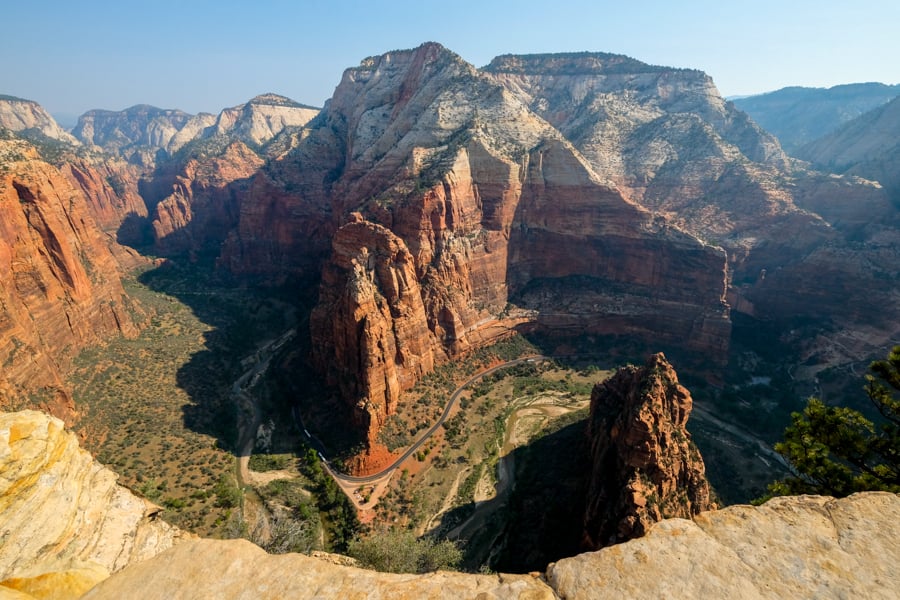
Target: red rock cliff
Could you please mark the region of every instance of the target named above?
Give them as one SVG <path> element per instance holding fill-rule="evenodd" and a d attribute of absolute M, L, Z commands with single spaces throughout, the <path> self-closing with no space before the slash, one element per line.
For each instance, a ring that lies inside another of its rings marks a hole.
<path fill-rule="evenodd" d="M 382 421 L 393 412 L 401 392 L 439 362 L 495 340 L 523 321 L 509 316 L 536 315 L 538 326 L 662 337 L 708 351 L 711 356 L 724 356 L 730 329 L 725 294 L 725 253 L 677 230 L 625 198 L 612 186 L 603 182 L 570 144 L 505 90 L 438 45 L 376 57 L 347 72 L 324 116 L 322 131 L 309 137 L 329 135 L 346 141 L 339 177 L 325 190 L 339 224 L 320 289 L 320 304 L 310 319 L 315 360 L 341 387 L 346 400 L 355 406 L 368 440 L 373 440 Z M 578 277 L 589 279 L 591 287 L 570 280 Z M 527 310 L 508 311 L 510 301 Z"/>
<path fill-rule="evenodd" d="M 585 514 L 584 546 L 595 549 L 644 535 L 652 524 L 663 519 L 675 517 L 688 518 L 714 508 L 702 458 L 685 427 L 692 408 L 692 400 L 689 391 L 679 384 L 676 373 L 662 354 L 655 354 L 641 367 L 630 366 L 621 369 L 608 380 L 595 386 L 592 393 L 587 435 L 592 463 Z"/>
<path fill-rule="evenodd" d="M 13 139 L 0 141 L 0 366 L 0 408 L 33 404 L 71 421 L 74 408 L 60 379 L 72 358 L 82 349 L 115 334 L 134 334 L 135 328 L 127 308 L 129 302 L 121 285 L 117 262 L 109 248 L 111 241 L 99 229 L 90 214 L 84 194 L 56 169 L 43 161 L 29 145 Z"/>

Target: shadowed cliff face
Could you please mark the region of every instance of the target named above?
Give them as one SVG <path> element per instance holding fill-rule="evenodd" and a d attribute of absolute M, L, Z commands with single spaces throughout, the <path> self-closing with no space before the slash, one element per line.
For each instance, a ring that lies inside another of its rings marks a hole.
<path fill-rule="evenodd" d="M 132 334 L 136 331 L 127 308 L 131 305 L 119 281 L 119 265 L 110 249 L 115 243 L 100 231 L 88 210 L 86 197 L 57 169 L 42 161 L 31 146 L 19 140 L 10 139 L 0 141 L 0 265 L 0 361 L 3 372 L 0 390 L 0 406 L 18 405 L 30 396 L 35 404 L 66 419 L 74 417 L 74 407 L 61 381 L 61 375 L 80 349 L 97 343 L 114 334 Z"/>
<path fill-rule="evenodd" d="M 228 145 L 220 155 L 189 159 L 172 185 L 172 192 L 154 207 L 151 222 L 156 251 L 168 255 L 204 250 L 218 251 L 229 233 L 237 225 L 240 200 L 246 195 L 250 180 L 264 163 L 263 159 L 238 140 Z"/>
<path fill-rule="evenodd" d="M 608 380 L 596 385 L 592 393 L 587 434 L 592 465 L 588 485 L 583 545 L 589 550 L 643 536 L 654 522 L 673 517 L 689 518 L 714 508 L 702 458 L 692 443 L 685 426 L 693 405 L 690 393 L 679 383 L 674 370 L 661 353 L 651 357 L 643 367 L 624 367 Z"/>
<path fill-rule="evenodd" d="M 719 96 L 709 77 L 697 71 L 654 67 L 620 56 L 598 54 L 501 57 L 481 72 L 436 43 L 370 58 L 346 72 L 331 101 L 311 122 L 314 110 L 270 94 L 213 115 L 189 115 L 143 106 L 116 113 L 86 115 L 81 129 L 146 170 L 117 161 L 75 161 L 65 167 L 65 176 L 88 198 L 87 209 L 105 232 L 119 225 L 119 240 L 128 243 L 156 242 L 156 251 L 171 254 L 218 253 L 218 265 L 244 282 L 324 284 L 321 304 L 310 320 L 316 365 L 340 387 L 369 440 L 396 403 L 399 392 L 438 363 L 489 343 L 524 325 L 555 335 L 614 334 L 679 344 L 721 363 L 729 346 L 731 309 L 777 323 L 792 337 L 798 318 L 829 329 L 806 344 L 804 356 L 837 363 L 860 359 L 897 334 L 898 314 L 894 288 L 900 249 L 896 212 L 879 186 L 815 173 L 784 156 L 775 140 Z M 173 159 L 151 172 L 160 152 Z M 116 257 L 126 264 L 130 256 L 115 248 Z"/>
<path fill-rule="evenodd" d="M 725 254 L 658 220 L 600 180 L 576 149 L 508 92 L 438 45 L 367 59 L 359 69 L 348 70 L 323 116 L 323 128 L 347 142 L 341 172 L 328 191 L 338 228 L 311 323 L 315 359 L 356 408 L 370 442 L 386 416 L 393 412 L 400 392 L 441 361 L 493 341 L 526 319 L 552 327 L 557 321 L 578 320 L 585 330 L 688 339 L 691 346 L 717 353 L 726 350 L 729 328 L 725 294 Z M 571 276 L 587 276 L 606 291 L 585 296 L 577 286 L 566 288 L 567 302 L 578 305 L 576 312 L 559 311 L 559 297 L 541 293 L 523 294 L 534 281 L 564 281 Z M 507 303 L 520 291 L 523 311 L 507 311 Z M 664 321 L 673 325 L 666 331 L 655 328 Z M 609 308 L 619 295 L 619 308 Z"/>
<path fill-rule="evenodd" d="M 796 316 L 828 322 L 833 333 L 809 345 L 804 351 L 824 358 L 843 336 L 868 340 L 865 351 L 837 352 L 826 361 L 863 358 L 896 336 L 897 313 L 884 314 L 883 306 L 897 306 L 892 292 L 882 283 L 897 276 L 898 212 L 881 188 L 859 180 L 829 177 L 785 156 L 775 139 L 719 95 L 710 78 L 699 71 L 651 66 L 622 56 L 584 53 L 555 55 L 500 56 L 483 71 L 562 133 L 573 144 L 598 175 L 615 183 L 623 195 L 688 232 L 727 251 L 730 307 L 758 318 L 777 321 L 789 331 Z M 886 335 L 870 332 L 873 319 Z"/>

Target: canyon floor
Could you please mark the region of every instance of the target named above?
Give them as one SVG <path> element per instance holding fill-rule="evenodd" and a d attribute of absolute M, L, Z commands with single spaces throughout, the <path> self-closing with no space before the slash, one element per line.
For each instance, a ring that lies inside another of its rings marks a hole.
<path fill-rule="evenodd" d="M 260 542 L 273 542 L 272 524 L 281 508 L 305 506 L 314 513 L 316 486 L 302 467 L 308 448 L 290 410 L 297 403 L 301 410 L 324 400 L 315 396 L 287 397 L 283 387 L 269 381 L 267 366 L 280 355 L 284 333 L 297 326 L 296 309 L 286 298 L 230 288 L 199 266 L 167 264 L 127 280 L 128 292 L 140 302 L 146 327 L 138 338 L 116 340 L 81 354 L 71 377 L 78 405 L 84 407 L 79 433 L 86 446 L 102 461 L 116 469 L 125 485 L 164 507 L 164 519 L 207 537 L 250 537 Z M 510 502 L 522 502 L 514 493 L 549 486 L 567 466 L 555 465 L 541 445 L 562 445 L 564 457 L 578 452 L 590 389 L 620 364 L 641 360 L 640 348 L 593 338 L 563 349 L 567 358 L 526 360 L 475 380 L 460 390 L 458 401 L 442 426 L 412 455 L 378 483 L 343 487 L 358 508 L 361 522 L 373 531 L 396 526 L 466 542 L 467 566 L 475 568 L 500 556 L 512 523 L 508 518 Z M 733 412 L 723 414 L 714 395 L 701 392 L 689 427 L 706 459 L 713 484 L 727 502 L 744 501 L 761 494 L 780 469 L 767 436 L 756 433 Z M 545 352 L 548 344 L 517 336 L 455 363 L 444 365 L 402 396 L 399 409 L 382 432 L 380 441 L 397 457 L 437 421 L 451 393 L 466 380 L 489 367 Z M 331 524 L 326 516 L 308 537 L 311 546 L 329 546 Z M 312 433 L 334 447 L 341 444 L 313 418 Z"/>

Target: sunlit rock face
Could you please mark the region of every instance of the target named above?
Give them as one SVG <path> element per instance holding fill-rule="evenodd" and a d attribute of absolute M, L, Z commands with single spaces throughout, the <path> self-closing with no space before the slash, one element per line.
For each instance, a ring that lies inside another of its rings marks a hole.
<path fill-rule="evenodd" d="M 320 156 L 314 171 L 339 173 L 326 189 L 334 232 L 320 290 L 320 303 L 310 319 L 315 359 L 354 409 L 369 441 L 396 405 L 400 392 L 440 362 L 497 339 L 519 323 L 506 308 L 513 301 L 541 327 L 566 329 L 576 325 L 586 331 L 661 336 L 721 355 L 727 347 L 730 328 L 725 297 L 725 253 L 678 230 L 622 196 L 614 186 L 600 178 L 580 153 L 553 128 L 504 88 L 437 44 L 428 44 L 417 49 L 367 59 L 357 68 L 348 70 L 306 142 L 331 138 L 343 140 L 341 156 Z M 317 159 L 300 147 L 301 156 L 314 164 Z M 589 279 L 590 287 L 574 282 L 578 277 Z"/>
<path fill-rule="evenodd" d="M 160 509 L 116 484 L 117 475 L 95 462 L 88 452 L 79 448 L 76 436 L 65 430 L 62 421 L 37 411 L 24 411 L 16 413 L 0 413 L 0 530 L 3 542 L 0 546 L 0 592 L 6 585 L 27 590 L 47 586 L 61 597 L 78 597 L 63 594 L 69 588 L 86 590 L 100 580 L 132 563 L 147 559 L 170 547 L 183 537 L 192 537 L 153 517 Z"/>
<path fill-rule="evenodd" d="M 897 305 L 893 287 L 884 284 L 897 276 L 898 212 L 880 186 L 851 177 L 841 178 L 810 170 L 809 166 L 786 156 L 775 139 L 719 95 L 710 77 L 700 71 L 648 65 L 624 56 L 598 53 L 498 56 L 483 71 L 562 133 L 601 178 L 615 183 L 624 196 L 697 237 L 724 249 L 728 255 L 729 301 L 732 310 L 783 323 L 787 332 L 795 327 L 797 317 L 821 323 L 822 337 L 806 342 L 805 353 L 831 365 L 872 355 L 896 338 L 898 315 L 892 308 L 887 316 L 881 307 Z"/>
<path fill-rule="evenodd" d="M 383 574 L 345 566 L 299 554 L 269 555 L 246 540 L 200 540 L 153 518 L 158 509 L 115 484 L 116 476 L 79 449 L 75 435 L 65 431 L 62 421 L 32 410 L 16 413 L 0 413 L 0 594 L 5 598 L 89 598 L 163 598 L 204 596 L 214 598 L 537 598 L 655 597 L 800 598 L 892 597 L 900 585 L 896 564 L 900 558 L 900 495 L 880 492 L 864 493 L 842 499 L 814 496 L 776 498 L 759 507 L 737 506 L 693 515 L 693 520 L 674 518 L 649 525 L 643 537 L 552 563 L 542 575 L 480 575 L 440 572 L 422 575 Z M 659 382 L 676 421 L 688 414 L 684 396 L 661 378 Z"/>
<path fill-rule="evenodd" d="M 13 132 L 47 138 L 70 144 L 78 144 L 77 140 L 56 123 L 52 116 L 40 105 L 34 101 L 8 96 L 0 95 L 0 128 L 4 128 Z"/>
<path fill-rule="evenodd" d="M 680 385 L 675 371 L 661 353 L 650 357 L 645 365 L 624 367 L 610 378 L 593 388 L 587 434 L 591 466 L 587 495 L 583 546 L 594 549 L 642 536 L 658 521 L 672 517 L 688 518 L 715 508 L 701 455 L 692 442 L 686 426 L 692 407 L 692 399 L 687 389 Z"/>
<path fill-rule="evenodd" d="M 557 598 L 578 599 L 605 598 L 708 597 L 750 599 L 871 597 L 891 599 L 900 582 L 895 566 L 900 556 L 896 540 L 900 532 L 900 496 L 887 493 L 866 493 L 839 500 L 815 496 L 777 498 L 760 507 L 738 506 L 700 514 L 692 520 L 670 519 L 653 525 L 645 537 L 552 563 L 544 575 L 481 575 L 440 572 L 423 575 L 394 575 L 343 567 L 297 554 L 271 556 L 244 540 L 200 540 L 182 543 L 150 560 L 130 566 L 98 585 L 85 598 L 96 599 L 139 596 L 150 599 L 196 595 L 197 590 L 216 598 L 408 598 Z"/>
<path fill-rule="evenodd" d="M 132 335 L 137 332 L 128 308 L 131 304 L 120 283 L 120 264 L 112 251 L 118 247 L 111 238 L 100 230 L 89 209 L 90 202 L 82 189 L 57 169 L 43 160 L 30 144 L 16 139 L 0 140 L 0 331 L 0 407 L 36 405 L 70 421 L 76 413 L 61 376 L 80 350 L 118 334 Z"/>

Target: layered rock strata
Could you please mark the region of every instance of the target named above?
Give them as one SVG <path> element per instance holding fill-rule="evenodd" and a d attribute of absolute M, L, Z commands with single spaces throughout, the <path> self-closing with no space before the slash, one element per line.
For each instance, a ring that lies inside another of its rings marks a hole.
<path fill-rule="evenodd" d="M 725 254 L 651 216 L 597 176 L 576 150 L 553 129 L 503 88 L 442 47 L 428 43 L 418 49 L 371 58 L 347 73 L 305 143 L 319 145 L 331 139 L 343 140 L 341 154 L 305 158 L 319 163 L 315 172 L 340 174 L 312 203 L 330 203 L 336 228 L 320 291 L 320 303 L 310 319 L 317 364 L 342 386 L 370 441 L 386 416 L 392 413 L 400 392 L 441 361 L 493 341 L 521 323 L 523 314 L 547 327 L 569 328 L 577 321 L 581 330 L 669 336 L 719 355 L 727 346 L 729 325 L 725 301 Z M 547 282 L 564 282 L 582 276 L 594 283 L 588 296 L 585 286 L 569 285 L 561 295 Z M 581 305 L 576 314 L 559 314 L 563 296 Z M 507 308 L 518 297 L 525 302 L 518 312 Z"/>
<path fill-rule="evenodd" d="M 55 168 L 41 160 L 34 148 L 20 139 L 0 140 L 0 366 L 0 407 L 38 405 L 68 420 L 74 416 L 74 408 L 60 378 L 81 348 L 99 343 L 113 335 L 137 333 L 129 309 L 131 303 L 121 286 L 119 266 L 110 248 L 114 242 L 98 228 L 88 211 L 88 202 L 83 193 Z"/>
<path fill-rule="evenodd" d="M 817 320 L 834 338 L 867 340 L 867 350 L 843 356 L 842 360 L 860 360 L 897 336 L 896 313 L 884 314 L 883 306 L 898 306 L 892 287 L 879 283 L 897 276 L 898 214 L 882 188 L 853 178 L 838 178 L 811 171 L 808 166 L 785 156 L 775 139 L 719 95 L 710 77 L 699 71 L 648 65 L 627 57 L 599 53 L 499 56 L 483 71 L 555 127 L 573 144 L 598 175 L 614 182 L 626 197 L 728 253 L 730 307 L 760 319 L 777 321 L 788 331 L 796 329 L 798 321 Z M 817 345 L 839 348 L 838 340 Z"/>
<path fill-rule="evenodd" d="M 222 110 L 218 115 L 203 113 L 192 115 L 176 109 L 163 109 L 147 105 L 138 105 L 120 111 L 92 110 L 82 115 L 73 131 L 74 136 L 87 145 L 99 147 L 107 152 L 144 167 L 155 167 L 159 158 L 171 156 L 189 144 L 204 148 L 204 141 L 225 137 L 230 141 L 239 140 L 258 146 L 268 142 L 286 128 L 303 126 L 318 114 L 319 109 L 297 103 L 285 97 L 274 94 L 262 94 L 243 104 Z"/>
<path fill-rule="evenodd" d="M 164 254 L 175 254 L 202 250 L 218 252 L 229 233 L 237 225 L 240 201 L 246 194 L 251 179 L 264 162 L 260 157 L 239 140 L 229 144 L 221 155 L 189 159 L 172 185 L 172 192 L 155 206 L 151 221 L 156 250 Z"/>
<path fill-rule="evenodd" d="M 593 549 L 643 536 L 657 521 L 675 517 L 688 518 L 715 508 L 701 455 L 692 442 L 685 425 L 693 407 L 689 391 L 678 383 L 677 374 L 661 353 L 650 357 L 643 367 L 624 367 L 606 381 L 596 385 L 592 391 L 587 433 L 591 465 L 584 521 L 584 546 Z"/>
<path fill-rule="evenodd" d="M 157 151 L 166 148 L 170 141 L 191 119 L 192 115 L 176 109 L 162 109 L 148 105 L 137 105 L 121 111 L 101 110 L 92 110 L 80 116 L 72 134 L 85 144 L 101 148 L 112 154 L 120 156 L 132 163 L 144 166 L 151 166 L 155 164 Z"/>
<path fill-rule="evenodd" d="M 65 597 L 65 588 L 86 588 L 133 563 L 149 558 L 170 547 L 186 535 L 154 517 L 160 509 L 116 484 L 117 475 L 94 461 L 88 452 L 79 448 L 76 436 L 65 430 L 62 421 L 36 411 L 24 411 L 17 413 L 0 413 L 0 570 L 0 591 L 6 586 L 27 591 L 50 587 L 55 594 L 47 597 Z"/>

